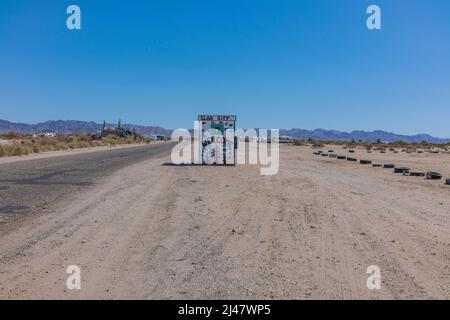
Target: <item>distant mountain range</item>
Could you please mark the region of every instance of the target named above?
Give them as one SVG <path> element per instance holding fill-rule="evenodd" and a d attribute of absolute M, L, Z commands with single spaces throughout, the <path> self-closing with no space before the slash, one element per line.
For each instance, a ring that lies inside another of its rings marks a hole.
<path fill-rule="evenodd" d="M 446 143 L 450 142 L 450 139 L 446 138 L 438 138 L 426 134 L 408 135 L 402 135 L 379 130 L 369 132 L 365 131 L 361 131 L 343 132 L 335 130 L 315 129 L 316 130 L 294 129 L 288 130 L 280 130 L 280 135 L 285 135 L 305 140 L 309 139 L 318 140 L 322 140 L 349 141 L 353 140 L 358 141 L 368 141 L 375 142 L 380 139 L 383 142 L 390 142 L 401 141 L 409 143 L 419 143 L 423 141 L 426 141 L 430 143 Z"/>
<path fill-rule="evenodd" d="M 370 132 L 362 131 L 343 132 L 335 130 L 315 129 L 316 130 L 294 129 L 280 129 L 280 135 L 291 137 L 304 140 L 311 139 L 316 140 L 363 141 L 370 141 L 374 142 L 378 140 L 385 142 L 403 141 L 409 143 L 426 141 L 430 143 L 449 143 L 450 139 L 434 137 L 426 134 L 410 135 L 401 135 L 384 131 L 378 130 Z M 50 130 L 57 133 L 63 134 L 74 133 L 93 132 L 101 130 L 102 125 L 94 122 L 67 120 L 48 121 L 36 124 L 15 123 L 0 119 L 0 132 L 8 132 L 13 131 L 28 134 Z M 134 128 L 136 132 L 148 137 L 154 135 L 164 135 L 169 136 L 172 130 L 156 126 L 147 126 L 128 124 L 122 126 L 130 129 Z M 111 128 L 117 124 L 106 124 Z"/>
<path fill-rule="evenodd" d="M 35 124 L 15 123 L 0 119 L 0 132 L 8 132 L 13 131 L 27 134 L 31 134 L 48 130 L 61 134 L 95 132 L 102 130 L 102 125 L 94 122 L 67 120 L 48 121 Z M 171 131 L 157 126 L 145 126 L 129 124 L 122 124 L 122 127 L 133 129 L 134 128 L 136 132 L 147 137 L 154 135 L 170 135 Z M 107 123 L 107 127 L 113 127 L 118 124 Z"/>

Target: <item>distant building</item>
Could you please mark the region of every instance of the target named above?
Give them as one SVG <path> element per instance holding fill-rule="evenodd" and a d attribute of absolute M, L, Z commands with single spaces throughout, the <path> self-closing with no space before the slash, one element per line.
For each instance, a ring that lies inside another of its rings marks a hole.
<path fill-rule="evenodd" d="M 170 139 L 166 136 L 162 135 L 152 135 L 151 138 L 152 140 L 165 141 L 169 140 Z"/>
<path fill-rule="evenodd" d="M 33 133 L 33 137 L 56 137 L 57 134 L 54 131 L 50 130 L 43 130 L 41 131 L 34 134 Z"/>

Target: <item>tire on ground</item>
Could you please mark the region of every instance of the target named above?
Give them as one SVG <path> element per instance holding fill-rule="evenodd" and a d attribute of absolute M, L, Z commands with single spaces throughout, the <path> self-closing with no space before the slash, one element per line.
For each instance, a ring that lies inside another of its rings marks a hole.
<path fill-rule="evenodd" d="M 425 173 L 423 172 L 416 172 L 412 171 L 414 172 L 410 172 L 409 176 L 410 174 L 410 176 L 423 177 L 425 176 Z"/>
<path fill-rule="evenodd" d="M 406 172 L 407 170 L 409 173 L 410 169 L 411 168 L 403 167 L 396 167 L 398 168 L 394 168 L 394 173 L 402 173 L 402 174 Z"/>
<path fill-rule="evenodd" d="M 426 179 L 434 180 L 438 180 L 442 179 L 442 174 L 435 172 L 427 172 L 426 177 Z"/>

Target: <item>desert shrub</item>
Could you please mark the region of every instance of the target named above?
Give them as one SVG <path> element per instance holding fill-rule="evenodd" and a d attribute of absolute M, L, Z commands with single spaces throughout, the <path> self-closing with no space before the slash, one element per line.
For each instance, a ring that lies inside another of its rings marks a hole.
<path fill-rule="evenodd" d="M 45 137 L 45 136 L 43 137 L 38 137 L 37 141 L 39 145 L 49 146 L 54 145 L 57 143 L 57 139 L 54 139 L 50 137 Z"/>
<path fill-rule="evenodd" d="M 14 156 L 18 156 L 27 154 L 26 149 L 25 147 L 20 144 L 22 143 L 14 143 L 11 147 L 9 153 L 10 155 Z"/>
<path fill-rule="evenodd" d="M 366 142 L 361 145 L 367 150 L 371 150 L 373 146 L 371 142 L 369 141 Z"/>
<path fill-rule="evenodd" d="M 101 139 L 94 140 L 91 135 L 87 134 L 58 135 L 55 137 L 49 137 L 43 136 L 33 137 L 30 135 L 22 135 L 15 133 L 3 133 L 1 137 L 13 138 L 9 144 L 0 145 L 0 157 L 5 156 L 18 156 L 33 153 L 64 150 L 106 145 L 113 146 L 120 144 L 147 143 L 151 142 L 140 135 L 132 135 L 122 138 L 120 138 L 115 135 L 110 135 Z"/>
<path fill-rule="evenodd" d="M 73 149 L 77 148 L 77 143 L 75 142 L 70 142 L 72 143 L 68 143 L 67 145 L 69 149 Z"/>
<path fill-rule="evenodd" d="M 104 138 L 105 143 L 111 145 L 116 145 L 118 142 L 118 137 L 114 135 L 109 135 Z"/>
<path fill-rule="evenodd" d="M 305 144 L 303 141 L 299 140 L 294 140 L 293 145 L 296 146 L 304 146 Z"/>
<path fill-rule="evenodd" d="M 38 145 L 34 143 L 32 145 L 32 149 L 33 153 L 39 153 L 40 151 L 40 149 Z"/>
<path fill-rule="evenodd" d="M 325 146 L 323 143 L 319 142 L 317 142 L 317 141 L 313 143 L 312 146 L 314 148 L 321 148 Z"/>
<path fill-rule="evenodd" d="M 90 147 L 90 146 L 89 142 L 85 141 L 77 141 L 79 142 L 77 144 L 78 148 L 83 148 Z"/>
<path fill-rule="evenodd" d="M 66 144 L 70 144 L 76 142 L 77 140 L 78 139 L 74 136 L 70 135 L 71 136 L 65 136 L 63 137 L 64 141 Z"/>
<path fill-rule="evenodd" d="M 20 133 L 11 131 L 12 132 L 8 132 L 2 133 L 0 134 L 0 138 L 9 139 L 18 139 L 22 137 L 22 135 Z"/>
<path fill-rule="evenodd" d="M 92 137 L 87 134 L 79 134 L 76 136 L 79 141 L 87 142 L 91 142 L 92 141 Z"/>

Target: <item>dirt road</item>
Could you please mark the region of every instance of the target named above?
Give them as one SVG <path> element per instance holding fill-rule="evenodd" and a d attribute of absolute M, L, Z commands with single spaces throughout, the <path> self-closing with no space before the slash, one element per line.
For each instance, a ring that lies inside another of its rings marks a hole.
<path fill-rule="evenodd" d="M 243 165 L 232 167 L 184 166 L 178 167 L 167 165 L 170 157 L 153 158 L 135 163 L 112 173 L 101 184 L 76 192 L 71 199 L 35 214 L 22 216 L 20 222 L 0 224 L 0 298 L 61 298 L 68 299 L 91 298 L 134 298 L 141 299 L 168 298 L 205 299 L 210 298 L 259 299 L 315 299 L 450 298 L 450 189 L 437 182 L 395 175 L 388 171 L 312 155 L 311 147 L 281 147 L 280 172 L 274 176 L 261 176 L 258 166 Z M 66 267 L 77 264 L 81 269 L 82 289 L 66 290 Z M 381 290 L 368 290 L 366 269 L 372 264 L 381 268 Z"/>

